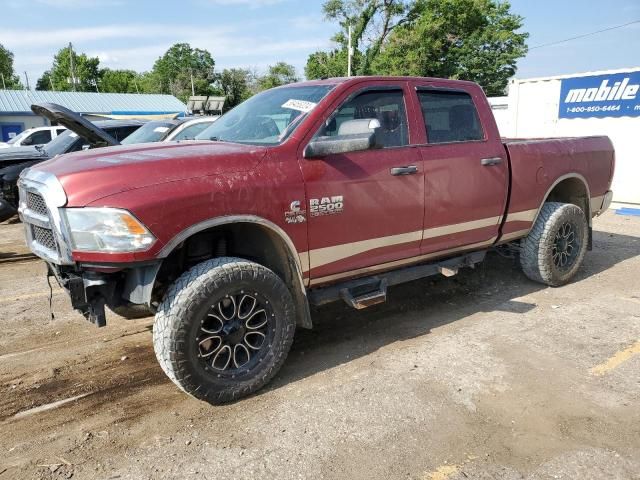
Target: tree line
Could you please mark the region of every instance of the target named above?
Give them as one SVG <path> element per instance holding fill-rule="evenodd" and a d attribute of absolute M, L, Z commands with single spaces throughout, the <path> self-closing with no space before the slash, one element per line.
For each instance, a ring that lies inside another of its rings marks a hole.
<path fill-rule="evenodd" d="M 334 48 L 310 53 L 305 68 L 305 76 L 310 79 L 346 76 L 348 57 L 348 31 L 351 26 L 353 75 L 392 75 L 425 76 L 471 80 L 480 84 L 488 95 L 502 95 L 510 78 L 515 74 L 517 60 L 526 54 L 528 33 L 522 31 L 523 17 L 512 13 L 509 2 L 498 0 L 326 0 L 323 5 L 325 19 L 336 24 L 340 30 L 332 37 Z M 187 43 L 176 43 L 157 59 L 150 71 L 141 73 L 130 70 L 101 68 L 99 59 L 64 47 L 55 54 L 51 66 L 36 82 L 36 90 L 116 92 L 121 93 L 167 93 L 186 101 L 193 91 L 198 95 L 223 95 L 227 97 L 226 107 L 231 108 L 259 91 L 299 80 L 295 68 L 283 61 L 269 67 L 263 75 L 253 69 L 231 68 L 216 72 L 214 58 L 207 50 L 193 47 Z M 24 88 L 13 67 L 14 54 L 0 44 L 0 72 L 5 88 Z"/>
<path fill-rule="evenodd" d="M 279 62 L 268 67 L 266 73 L 260 75 L 253 69 L 230 68 L 215 72 L 215 61 L 209 51 L 193 47 L 187 43 L 178 43 L 173 45 L 160 57 L 156 60 L 151 71 L 140 73 L 130 70 L 101 68 L 99 58 L 77 52 L 69 46 L 62 48 L 54 55 L 52 66 L 42 74 L 35 84 L 36 90 L 69 91 L 115 93 L 161 93 L 173 95 L 185 102 L 194 91 L 196 95 L 226 95 L 225 108 L 231 108 L 259 91 L 299 80 L 294 67 L 284 62 Z M 13 54 L 0 44 L 0 71 L 5 79 L 4 89 L 23 89 L 23 85 L 13 68 Z"/>

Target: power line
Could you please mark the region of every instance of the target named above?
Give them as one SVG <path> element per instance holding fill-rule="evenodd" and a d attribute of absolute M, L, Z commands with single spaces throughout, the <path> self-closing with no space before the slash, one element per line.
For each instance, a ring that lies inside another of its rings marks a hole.
<path fill-rule="evenodd" d="M 558 44 L 582 38 L 600 33 L 625 27 L 633 24 L 640 23 L 640 19 L 623 24 L 611 27 L 604 29 L 599 30 L 576 36 L 561 40 L 539 45 L 528 48 L 530 50 Z"/>

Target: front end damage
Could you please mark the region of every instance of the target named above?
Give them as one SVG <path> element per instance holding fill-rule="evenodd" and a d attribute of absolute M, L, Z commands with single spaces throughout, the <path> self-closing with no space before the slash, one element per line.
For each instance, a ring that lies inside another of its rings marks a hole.
<path fill-rule="evenodd" d="M 62 217 L 61 208 L 66 205 L 67 199 L 62 186 L 55 176 L 46 172 L 35 170 L 26 170 L 21 176 L 19 182 L 19 214 L 24 226 L 27 245 L 34 254 L 45 260 L 48 266 L 48 275 L 55 277 L 59 285 L 66 290 L 70 297 L 73 308 L 79 311 L 90 321 L 99 327 L 106 324 L 105 305 L 112 309 L 132 304 L 148 306 L 151 310 L 151 296 L 156 276 L 162 261 L 147 262 L 136 264 L 82 264 L 74 262 L 72 257 L 70 237 Z"/>
<path fill-rule="evenodd" d="M 73 308 L 81 313 L 89 321 L 99 327 L 106 326 L 105 305 L 114 310 L 118 307 L 132 305 L 146 305 L 152 312 L 151 295 L 155 279 L 161 262 L 141 265 L 132 265 L 122 269 L 102 266 L 90 266 L 80 265 L 76 267 L 61 266 L 48 262 L 48 276 L 53 276 L 61 287 L 65 289 L 69 295 Z"/>

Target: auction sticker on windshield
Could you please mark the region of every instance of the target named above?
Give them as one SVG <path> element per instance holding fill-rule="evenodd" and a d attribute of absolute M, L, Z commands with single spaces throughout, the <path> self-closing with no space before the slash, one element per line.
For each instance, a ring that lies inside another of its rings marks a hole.
<path fill-rule="evenodd" d="M 300 111 L 306 113 L 312 110 L 317 104 L 313 102 L 302 100 L 290 99 L 281 106 L 283 108 L 287 108 Z"/>

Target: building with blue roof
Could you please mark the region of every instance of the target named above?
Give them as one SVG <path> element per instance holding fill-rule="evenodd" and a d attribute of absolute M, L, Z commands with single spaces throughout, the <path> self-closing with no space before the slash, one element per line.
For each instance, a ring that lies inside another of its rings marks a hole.
<path fill-rule="evenodd" d="M 0 141 L 6 141 L 12 136 L 26 129 L 36 127 L 50 125 L 49 121 L 32 113 L 30 106 L 34 103 L 47 102 L 59 104 L 92 120 L 96 120 L 108 118 L 116 119 L 131 118 L 152 119 L 171 118 L 183 115 L 187 112 L 187 106 L 175 97 L 171 95 L 159 94 L 139 94 L 80 92 L 63 92 L 20 90 L 0 90 Z"/>

